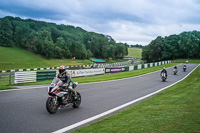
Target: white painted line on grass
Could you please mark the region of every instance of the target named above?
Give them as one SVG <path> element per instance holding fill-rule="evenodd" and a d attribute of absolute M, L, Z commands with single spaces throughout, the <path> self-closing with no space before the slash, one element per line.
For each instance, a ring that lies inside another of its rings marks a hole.
<path fill-rule="evenodd" d="M 133 104 L 139 101 L 143 100 L 156 94 L 176 84 L 180 82 L 190 75 L 200 64 L 199 65 L 195 67 L 192 71 L 183 78 L 176 82 L 166 87 L 162 88 L 159 90 L 144 96 L 132 101 L 117 107 L 112 109 L 100 114 L 89 118 L 79 122 L 71 125 L 67 127 L 61 129 L 54 132 L 52 133 L 63 133 L 73 129 L 80 126 L 95 120 L 107 115 L 112 113 L 123 108 Z"/>

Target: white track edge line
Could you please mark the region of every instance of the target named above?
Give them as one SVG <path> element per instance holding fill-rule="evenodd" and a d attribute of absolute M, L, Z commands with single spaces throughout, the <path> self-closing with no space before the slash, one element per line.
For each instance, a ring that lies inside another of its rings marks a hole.
<path fill-rule="evenodd" d="M 77 127 L 87 123 L 95 120 L 102 117 L 114 112 L 128 106 L 144 99 L 154 95 L 174 85 L 180 82 L 189 76 L 200 64 L 199 65 L 195 67 L 192 71 L 183 78 L 176 82 L 166 87 L 162 88 L 161 89 L 154 92 L 146 95 L 137 99 L 122 105 L 112 109 L 100 114 L 89 118 L 79 122 L 71 125 L 67 127 L 65 127 L 61 129 L 54 132 L 52 133 L 63 133 L 73 129 Z"/>

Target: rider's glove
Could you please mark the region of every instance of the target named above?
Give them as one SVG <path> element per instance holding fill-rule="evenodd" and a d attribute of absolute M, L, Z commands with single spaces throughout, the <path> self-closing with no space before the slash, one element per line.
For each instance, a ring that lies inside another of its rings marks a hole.
<path fill-rule="evenodd" d="M 70 89 L 72 89 L 72 86 L 67 87 Z"/>
<path fill-rule="evenodd" d="M 65 86 L 65 87 L 69 85 L 66 83 L 62 85 Z"/>

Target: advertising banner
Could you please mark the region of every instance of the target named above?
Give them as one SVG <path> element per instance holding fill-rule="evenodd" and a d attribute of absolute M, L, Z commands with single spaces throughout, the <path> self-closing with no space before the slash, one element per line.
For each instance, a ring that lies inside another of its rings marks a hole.
<path fill-rule="evenodd" d="M 118 67 L 114 68 L 110 68 L 110 73 L 122 72 L 122 68 Z"/>
<path fill-rule="evenodd" d="M 113 67 L 111 68 L 106 68 L 105 72 L 108 73 L 115 73 L 125 71 L 125 67 Z M 127 71 L 128 71 L 128 70 L 127 69 Z"/>
<path fill-rule="evenodd" d="M 104 68 L 101 68 L 97 69 L 88 69 L 74 70 L 70 71 L 72 72 L 72 77 L 76 77 L 87 76 L 92 75 L 105 74 L 105 69 Z"/>

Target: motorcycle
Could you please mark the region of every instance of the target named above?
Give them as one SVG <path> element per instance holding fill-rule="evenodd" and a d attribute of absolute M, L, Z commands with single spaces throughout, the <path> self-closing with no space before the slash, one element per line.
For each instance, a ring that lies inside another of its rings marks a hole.
<path fill-rule="evenodd" d="M 179 70 L 175 69 L 173 70 L 174 74 L 175 75 L 176 75 L 178 71 Z"/>
<path fill-rule="evenodd" d="M 72 90 L 68 88 L 64 88 L 64 90 L 61 88 L 63 84 L 63 83 L 59 78 L 55 77 L 52 82 L 48 88 L 48 92 L 49 96 L 46 102 L 46 107 L 47 111 L 51 114 L 55 114 L 60 106 L 60 108 L 72 106 L 74 108 L 78 108 L 80 106 L 81 102 L 81 97 L 80 93 L 76 91 L 76 95 Z M 76 82 L 72 84 L 72 88 L 76 89 L 74 88 L 76 87 L 78 83 Z"/>
<path fill-rule="evenodd" d="M 164 73 L 161 73 L 161 78 L 163 82 L 166 81 L 167 77 L 166 73 L 162 72 Z"/>
<path fill-rule="evenodd" d="M 186 66 L 184 66 L 183 69 L 184 73 L 186 70 Z"/>

